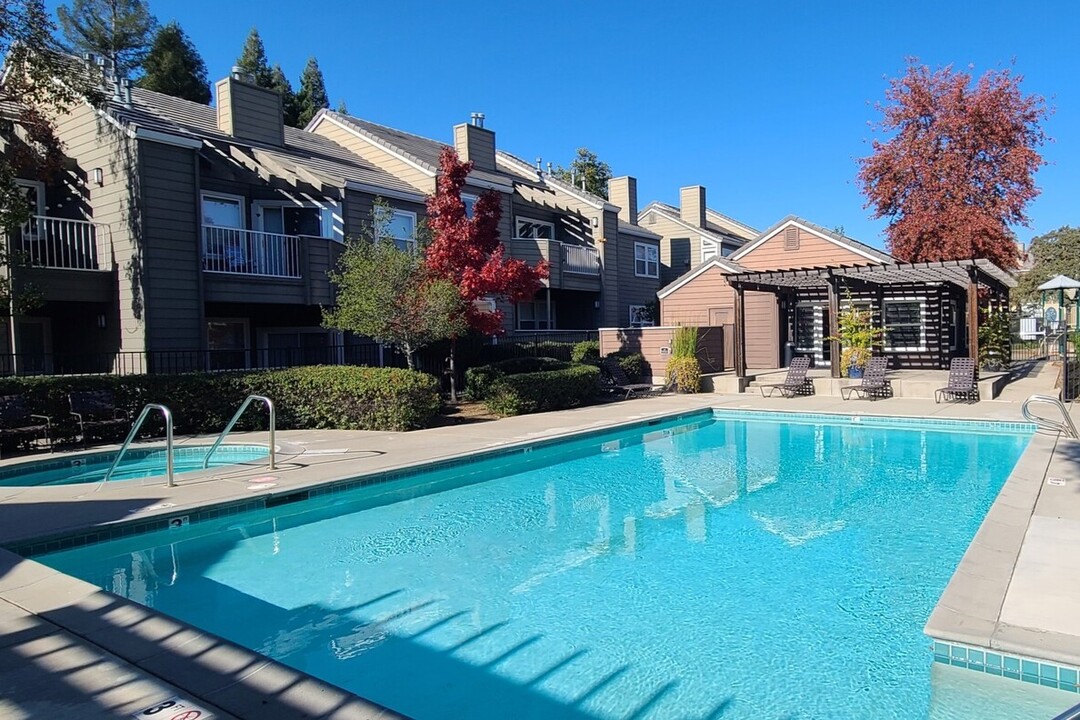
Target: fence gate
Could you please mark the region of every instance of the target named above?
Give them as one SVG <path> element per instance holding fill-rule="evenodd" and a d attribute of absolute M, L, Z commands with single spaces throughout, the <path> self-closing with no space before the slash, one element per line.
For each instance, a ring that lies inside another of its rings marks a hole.
<path fill-rule="evenodd" d="M 1067 402 L 1074 400 L 1080 395 L 1080 358 L 1078 354 L 1074 335 L 1065 334 L 1058 340 L 1062 358 L 1061 381 L 1062 399 Z"/>

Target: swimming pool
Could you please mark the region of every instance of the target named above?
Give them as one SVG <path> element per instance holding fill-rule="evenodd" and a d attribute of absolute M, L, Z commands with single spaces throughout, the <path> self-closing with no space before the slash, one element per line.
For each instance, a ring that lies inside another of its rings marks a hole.
<path fill-rule="evenodd" d="M 51 566 L 209 630 L 415 718 L 638 718 L 869 718 L 1050 717 L 1077 700 L 1075 694 L 1000 680 L 988 690 L 979 674 L 934 664 L 922 627 L 977 527 L 1029 439 L 1028 432 L 995 432 L 990 426 L 853 423 L 847 420 L 717 414 L 716 418 L 665 424 L 541 447 L 244 515 L 193 524 L 186 529 L 129 537 L 37 558 Z"/>
<path fill-rule="evenodd" d="M 63 485 L 101 482 L 116 456 L 116 451 L 80 454 L 21 463 L 0 469 L 0 487 Z M 109 482 L 164 476 L 166 471 L 166 451 L 162 448 L 129 448 Z M 209 466 L 215 468 L 259 460 L 268 456 L 268 447 L 255 445 L 222 445 L 215 451 Z M 202 463 L 211 446 L 194 446 L 174 447 L 174 473 L 202 470 Z"/>

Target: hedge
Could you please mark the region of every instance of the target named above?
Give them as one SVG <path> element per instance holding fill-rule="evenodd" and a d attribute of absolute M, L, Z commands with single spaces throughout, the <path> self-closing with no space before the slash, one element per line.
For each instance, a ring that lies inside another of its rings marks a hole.
<path fill-rule="evenodd" d="M 599 391 L 599 368 L 589 365 L 574 365 L 555 370 L 507 375 L 495 380 L 489 388 L 485 402 L 489 410 L 501 416 L 517 415 L 576 407 L 591 400 Z"/>
<path fill-rule="evenodd" d="M 626 374 L 632 382 L 641 382 L 643 376 L 645 371 L 645 359 L 642 353 L 638 352 L 634 352 L 616 351 L 607 355 L 607 358 L 615 360 Z"/>
<path fill-rule="evenodd" d="M 578 363 L 584 363 L 598 366 L 600 363 L 600 346 L 598 340 L 587 340 L 576 343 L 571 351 L 571 361 Z"/>
<path fill-rule="evenodd" d="M 527 356 L 504 360 L 486 365 L 469 368 L 465 373 L 467 393 L 471 399 L 478 401 L 484 400 L 487 395 L 492 384 L 498 379 L 507 375 L 562 369 L 570 365 L 552 358 Z"/>
<path fill-rule="evenodd" d="M 165 375 L 97 376 L 51 376 L 0 379 L 0 395 L 23 395 L 31 412 L 51 416 L 56 440 L 73 439 L 77 429 L 69 413 L 68 392 L 106 390 L 113 394 L 117 408 L 128 411 L 133 419 L 145 404 L 155 402 L 167 405 L 173 413 L 175 431 L 187 434 L 220 432 L 248 393 L 268 396 L 275 402 L 278 429 L 406 430 L 424 426 L 442 407 L 436 379 L 423 373 L 401 369 L 348 366 L 315 366 L 281 370 Z M 237 425 L 242 429 L 259 429 L 267 427 L 266 413 L 251 409 Z M 162 432 L 161 420 L 147 421 L 148 434 Z"/>

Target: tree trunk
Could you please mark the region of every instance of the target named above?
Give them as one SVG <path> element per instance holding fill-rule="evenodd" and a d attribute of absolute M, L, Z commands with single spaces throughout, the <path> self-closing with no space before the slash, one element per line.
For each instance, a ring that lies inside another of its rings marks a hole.
<path fill-rule="evenodd" d="M 456 378 L 455 356 L 456 344 L 456 338 L 451 338 L 450 345 L 449 363 L 450 381 L 450 403 L 457 403 Z"/>
<path fill-rule="evenodd" d="M 407 368 L 410 370 L 416 370 L 415 366 L 414 349 L 410 343 L 402 343 L 401 348 L 406 357 L 407 363 Z"/>

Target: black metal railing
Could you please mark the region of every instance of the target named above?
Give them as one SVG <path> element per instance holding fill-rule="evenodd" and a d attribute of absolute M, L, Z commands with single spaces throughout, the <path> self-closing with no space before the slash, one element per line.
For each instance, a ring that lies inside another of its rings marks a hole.
<path fill-rule="evenodd" d="M 342 345 L 314 345 L 298 347 L 222 350 L 200 350 L 125 351 L 106 353 L 36 353 L 0 354 L 0 376 L 173 374 L 253 369 L 274 369 L 318 365 L 343 365 L 407 367 L 407 359 L 393 348 L 368 340 L 360 340 Z M 469 367 L 514 357 L 541 356 L 570 360 L 573 345 L 583 340 L 597 340 L 597 331 L 566 331 L 559 332 L 517 333 L 496 338 L 470 336 L 458 340 L 455 350 L 456 367 L 460 381 Z M 417 368 L 439 377 L 447 376 L 450 342 L 441 342 L 420 350 L 414 358 Z"/>

